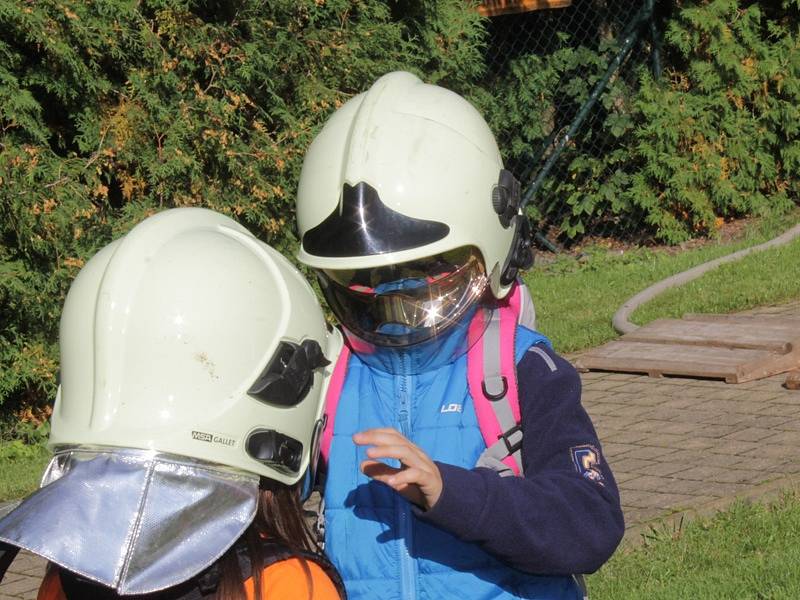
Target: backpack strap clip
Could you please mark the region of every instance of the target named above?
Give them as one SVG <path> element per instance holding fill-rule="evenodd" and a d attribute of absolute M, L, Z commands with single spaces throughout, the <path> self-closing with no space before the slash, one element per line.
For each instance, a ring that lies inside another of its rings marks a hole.
<path fill-rule="evenodd" d="M 498 436 L 498 439 L 503 441 L 504 444 L 507 451 L 507 456 L 512 456 L 521 450 L 522 446 L 522 440 L 523 436 L 521 423 L 520 425 L 519 423 L 505 431 Z M 511 438 L 517 433 L 517 441 L 512 441 Z"/>
<path fill-rule="evenodd" d="M 487 376 L 481 383 L 482 392 L 486 398 L 492 401 L 496 401 L 502 399 L 507 395 L 508 389 L 508 381 L 506 377 L 501 375 L 499 376 Z"/>

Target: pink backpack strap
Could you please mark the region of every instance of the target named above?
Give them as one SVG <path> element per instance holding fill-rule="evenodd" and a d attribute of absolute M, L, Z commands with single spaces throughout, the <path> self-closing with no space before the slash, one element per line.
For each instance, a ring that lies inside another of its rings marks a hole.
<path fill-rule="evenodd" d="M 336 412 L 346 376 L 347 368 L 350 356 L 350 349 L 344 345 L 335 365 L 331 377 L 326 394 L 324 413 L 324 428 L 322 436 L 320 451 L 323 461 L 327 463 L 331 445 L 334 428 L 334 424 Z"/>
<path fill-rule="evenodd" d="M 522 434 L 515 359 L 515 346 L 516 330 L 521 302 L 519 284 L 515 284 L 507 299 L 499 303 L 488 324 L 484 323 L 484 314 L 479 312 L 470 325 L 470 349 L 467 356 L 468 384 L 475 408 L 479 426 L 487 448 L 479 458 L 477 465 L 494 469 L 502 475 L 522 475 L 521 443 Z"/>

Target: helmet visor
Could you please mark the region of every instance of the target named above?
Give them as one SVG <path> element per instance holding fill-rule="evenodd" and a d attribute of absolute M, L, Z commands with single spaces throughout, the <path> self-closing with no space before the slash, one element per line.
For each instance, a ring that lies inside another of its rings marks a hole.
<path fill-rule="evenodd" d="M 353 270 L 319 270 L 321 286 L 331 308 L 345 327 L 362 339 L 381 346 L 407 346 L 427 340 L 443 332 L 463 317 L 468 310 L 483 294 L 487 287 L 488 281 L 479 251 L 473 247 L 462 247 L 449 252 L 419 260 L 384 267 Z"/>

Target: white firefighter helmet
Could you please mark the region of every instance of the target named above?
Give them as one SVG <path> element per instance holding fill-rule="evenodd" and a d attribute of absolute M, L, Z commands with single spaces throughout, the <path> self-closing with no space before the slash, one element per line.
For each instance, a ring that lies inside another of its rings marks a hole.
<path fill-rule="evenodd" d="M 55 453 L 37 490 L 0 521 L 0 542 L 27 549 L 71 571 L 112 588 L 122 595 L 151 593 L 187 581 L 217 560 L 244 533 L 256 514 L 261 477 L 292 485 L 313 471 L 322 427 L 325 384 L 343 343 L 337 330 L 329 331 L 313 291 L 297 270 L 284 258 L 228 217 L 204 209 L 180 208 L 153 215 L 96 254 L 79 273 L 67 295 L 61 321 L 61 383 L 54 408 L 49 446 Z"/>
<path fill-rule="evenodd" d="M 465 98 L 438 86 L 425 84 L 412 74 L 397 71 L 381 77 L 368 91 L 351 99 L 334 114 L 308 149 L 301 174 L 297 202 L 298 226 L 302 244 L 297 258 L 318 271 L 327 300 L 346 328 L 377 344 L 406 345 L 432 337 L 462 316 L 488 286 L 496 299 L 506 296 L 518 270 L 531 264 L 527 222 L 520 212 L 520 184 L 505 170 L 493 134 L 477 110 Z M 380 285 L 409 279 L 433 264 L 436 289 L 423 289 L 419 282 L 382 292 Z M 393 337 L 380 331 L 382 325 L 400 326 L 413 334 Z"/>
<path fill-rule="evenodd" d="M 165 211 L 143 221 L 122 238 L 106 246 L 84 266 L 68 292 L 61 320 L 61 383 L 54 408 L 49 446 L 52 450 L 70 446 L 110 446 L 166 452 L 240 469 L 287 484 L 298 482 L 308 466 L 314 434 L 322 415 L 324 396 L 323 366 L 336 359 L 341 343 L 338 332 L 330 332 L 313 291 L 298 271 L 282 256 L 228 217 L 205 209 L 185 208 Z"/>

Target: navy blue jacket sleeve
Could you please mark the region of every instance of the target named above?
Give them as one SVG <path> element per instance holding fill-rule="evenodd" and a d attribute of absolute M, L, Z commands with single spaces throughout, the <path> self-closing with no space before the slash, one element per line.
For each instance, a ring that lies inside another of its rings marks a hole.
<path fill-rule="evenodd" d="M 443 492 L 435 506 L 426 512 L 416 511 L 419 518 L 449 531 L 464 540 L 480 544 L 486 551 L 512 567 L 531 573 L 552 575 L 594 572 L 613 554 L 625 530 L 616 481 L 605 460 L 594 428 L 580 401 L 581 381 L 574 367 L 547 347 L 539 345 L 546 355 L 529 350 L 517 366 L 523 433 L 522 452 L 525 477 L 502 477 L 486 468 L 465 469 L 437 462 L 443 481 Z"/>

